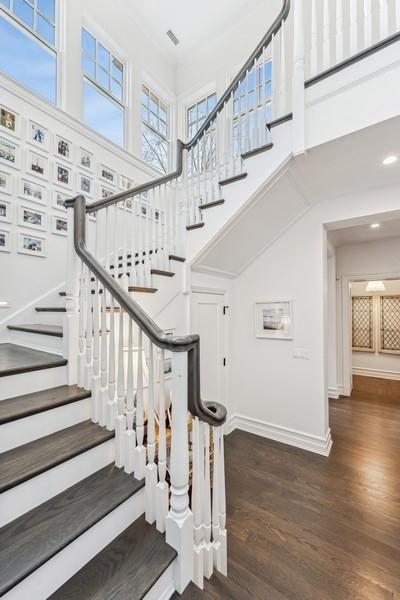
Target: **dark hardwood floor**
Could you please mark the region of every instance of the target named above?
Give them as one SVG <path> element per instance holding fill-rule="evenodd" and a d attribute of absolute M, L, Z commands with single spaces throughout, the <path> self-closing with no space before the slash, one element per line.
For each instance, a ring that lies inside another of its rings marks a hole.
<path fill-rule="evenodd" d="M 184 600 L 210 599 L 249 600 L 392 600 L 400 598 L 400 387 L 397 383 L 358 378 L 352 398 L 344 398 L 330 402 L 330 420 L 334 444 L 328 459 L 239 431 L 233 433 L 226 440 L 227 495 L 228 505 L 228 580 L 218 574 L 206 583 L 204 593 L 192 585 L 183 595 Z"/>

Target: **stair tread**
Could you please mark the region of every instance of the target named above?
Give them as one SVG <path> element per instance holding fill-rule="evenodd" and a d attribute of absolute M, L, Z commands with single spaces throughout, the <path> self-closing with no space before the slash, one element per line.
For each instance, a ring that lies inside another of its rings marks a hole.
<path fill-rule="evenodd" d="M 37 307 L 35 308 L 36 312 L 52 312 L 59 313 L 57 312 L 64 313 L 66 312 L 66 307 Z"/>
<path fill-rule="evenodd" d="M 51 596 L 48 600 L 73 600 L 80 598 L 87 600 L 141 600 L 175 559 L 176 551 L 165 542 L 163 535 L 159 533 L 155 527 L 149 525 L 142 516 L 123 532 Z"/>
<path fill-rule="evenodd" d="M 202 204 L 199 205 L 200 210 L 204 210 L 219 206 L 225 203 L 225 201 L 224 199 L 221 199 L 217 200 Z"/>
<path fill-rule="evenodd" d="M 56 367 L 64 366 L 67 364 L 67 360 L 58 355 L 21 346 L 15 344 L 5 343 L 0 345 L 0 377 Z"/>
<path fill-rule="evenodd" d="M 112 464 L 100 470 L 8 524 L 0 529 L 0 596 L 7 592 L 69 544 L 128 499 L 144 486 L 144 481 L 140 482 Z"/>
<path fill-rule="evenodd" d="M 64 385 L 58 387 L 4 400 L 0 402 L 0 425 L 62 406 L 90 397 L 91 393 L 83 388 L 79 388 L 75 385 L 72 386 Z"/>
<path fill-rule="evenodd" d="M 242 159 L 245 160 L 261 153 L 271 150 L 273 148 L 273 144 L 274 143 L 270 142 L 268 143 L 257 147 L 251 150 L 246 152 L 241 155 Z"/>
<path fill-rule="evenodd" d="M 203 222 L 198 222 L 200 223 L 196 223 L 189 225 L 187 225 L 186 228 L 189 232 L 190 231 L 204 227 L 205 223 Z"/>
<path fill-rule="evenodd" d="M 136 292 L 151 293 L 155 293 L 158 291 L 157 288 L 146 287 L 138 286 L 130 286 L 129 288 L 129 292 Z"/>
<path fill-rule="evenodd" d="M 0 454 L 0 493 L 4 492 L 92 448 L 113 438 L 114 432 L 101 427 L 89 420 L 59 431 Z"/>
<path fill-rule="evenodd" d="M 56 337 L 63 337 L 63 325 L 38 324 L 22 324 L 20 325 L 9 325 L 7 326 L 9 330 L 20 331 L 31 333 L 35 333 L 45 335 Z"/>
<path fill-rule="evenodd" d="M 155 275 L 159 275 L 168 277 L 172 277 L 176 274 L 174 272 L 160 269 L 151 269 L 151 274 Z"/>
<path fill-rule="evenodd" d="M 186 261 L 186 259 L 182 257 L 175 255 L 171 254 L 170 256 L 169 254 L 169 260 L 173 261 L 182 262 L 182 263 Z"/>
<path fill-rule="evenodd" d="M 227 185 L 243 179 L 247 177 L 248 176 L 247 172 L 243 172 L 243 173 L 238 174 L 227 178 L 220 181 L 219 184 L 221 186 Z"/>

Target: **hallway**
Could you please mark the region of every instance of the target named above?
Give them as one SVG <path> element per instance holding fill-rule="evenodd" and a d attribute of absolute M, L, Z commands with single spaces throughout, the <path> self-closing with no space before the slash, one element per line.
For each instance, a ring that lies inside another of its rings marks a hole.
<path fill-rule="evenodd" d="M 400 383 L 361 377 L 356 377 L 353 397 L 330 401 L 330 420 L 334 444 L 329 459 L 238 431 L 229 436 L 226 443 L 228 516 L 228 580 L 217 575 L 207 584 L 203 595 L 193 585 L 184 593 L 183 599 L 266 600 L 367 600 L 400 599 Z"/>

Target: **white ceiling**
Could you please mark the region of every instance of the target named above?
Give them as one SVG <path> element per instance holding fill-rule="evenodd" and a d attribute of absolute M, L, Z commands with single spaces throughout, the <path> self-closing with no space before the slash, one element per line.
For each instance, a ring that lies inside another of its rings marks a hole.
<path fill-rule="evenodd" d="M 369 224 L 355 226 L 337 230 L 329 231 L 328 235 L 329 239 L 336 248 L 343 246 L 360 243 L 371 242 L 384 239 L 392 238 L 400 236 L 400 219 L 395 219 L 395 220 L 380 222 L 380 229 L 371 229 Z"/>
<path fill-rule="evenodd" d="M 130 0 L 126 7 L 133 19 L 143 27 L 159 45 L 173 57 L 179 60 L 190 50 L 206 42 L 222 31 L 239 22 L 243 14 L 266 0 L 204 0 L 200 2 L 196 0 Z M 176 48 L 165 34 L 171 28 L 180 41 Z"/>

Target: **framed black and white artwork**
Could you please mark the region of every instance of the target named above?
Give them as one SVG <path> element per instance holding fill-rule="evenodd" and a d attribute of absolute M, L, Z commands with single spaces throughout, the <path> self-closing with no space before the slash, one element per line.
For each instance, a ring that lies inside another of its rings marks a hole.
<path fill-rule="evenodd" d="M 255 305 L 255 330 L 257 338 L 272 339 L 289 340 L 293 340 L 293 304 L 292 300 L 277 300 L 273 301 L 257 302 Z"/>

